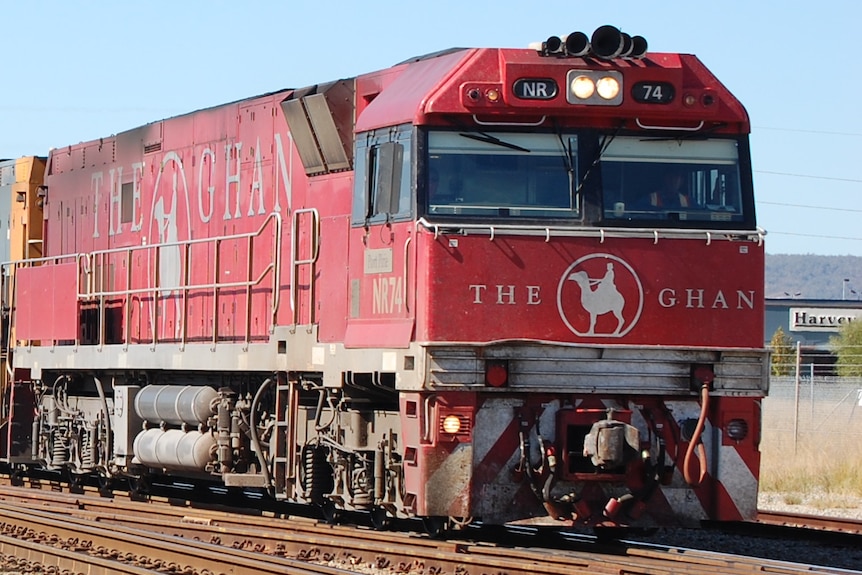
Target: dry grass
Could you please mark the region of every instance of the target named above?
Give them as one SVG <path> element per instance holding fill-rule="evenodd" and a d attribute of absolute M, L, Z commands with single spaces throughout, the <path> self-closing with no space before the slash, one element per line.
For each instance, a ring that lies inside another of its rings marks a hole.
<path fill-rule="evenodd" d="M 760 491 L 776 496 L 789 505 L 804 504 L 819 509 L 855 506 L 862 495 L 862 411 L 838 414 L 834 412 L 820 416 L 803 413 L 794 421 L 792 403 L 767 401 L 764 405 L 764 412 Z M 793 431 L 794 426 L 799 429 L 798 437 Z"/>

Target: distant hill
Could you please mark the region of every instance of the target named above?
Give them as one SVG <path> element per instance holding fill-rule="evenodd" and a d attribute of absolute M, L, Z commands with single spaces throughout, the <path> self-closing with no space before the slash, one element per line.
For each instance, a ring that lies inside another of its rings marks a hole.
<path fill-rule="evenodd" d="M 808 255 L 766 254 L 766 297 L 775 298 L 794 297 L 808 299 L 823 299 L 842 300 L 842 294 L 848 300 L 862 300 L 862 257 L 854 256 L 830 256 Z M 849 279 L 845 286 L 844 279 Z"/>

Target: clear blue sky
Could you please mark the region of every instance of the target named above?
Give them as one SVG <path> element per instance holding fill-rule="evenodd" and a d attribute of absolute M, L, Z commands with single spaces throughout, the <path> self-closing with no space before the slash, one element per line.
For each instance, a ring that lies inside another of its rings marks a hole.
<path fill-rule="evenodd" d="M 3 87 L 0 91 L 0 158 L 47 154 L 49 149 L 113 134 L 159 119 L 283 88 L 306 86 L 387 67 L 413 56 L 451 47 L 525 47 L 531 42 L 579 30 L 588 33 L 608 23 L 648 39 L 650 51 L 695 53 L 744 104 L 750 115 L 759 225 L 767 230 L 768 253 L 809 253 L 827 255 L 862 255 L 862 157 L 860 46 L 856 29 L 862 17 L 862 3 L 855 0 L 790 1 L 781 3 L 733 0 L 714 2 L 621 0 L 603 3 L 496 0 L 281 1 L 158 0 L 139 2 L 96 0 L 7 2 L 2 6 Z"/>

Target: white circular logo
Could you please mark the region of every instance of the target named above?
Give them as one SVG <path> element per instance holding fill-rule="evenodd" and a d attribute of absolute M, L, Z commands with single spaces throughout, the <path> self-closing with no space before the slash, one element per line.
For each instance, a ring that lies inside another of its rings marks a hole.
<path fill-rule="evenodd" d="M 567 268 L 560 279 L 557 292 L 557 304 L 559 313 L 566 326 L 578 336 L 619 338 L 627 334 L 639 320 L 643 306 L 643 288 L 640 280 L 632 267 L 619 257 L 610 254 L 598 253 L 581 257 Z"/>

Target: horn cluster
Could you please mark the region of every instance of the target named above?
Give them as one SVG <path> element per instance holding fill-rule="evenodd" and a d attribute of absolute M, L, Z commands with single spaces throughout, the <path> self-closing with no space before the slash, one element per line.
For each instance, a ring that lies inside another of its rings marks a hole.
<path fill-rule="evenodd" d="M 605 60 L 618 58 L 639 59 L 645 57 L 647 50 L 647 41 L 641 36 L 631 36 L 610 25 L 605 25 L 596 29 L 590 38 L 583 32 L 575 32 L 563 37 L 551 36 L 544 42 L 532 44 L 530 47 L 535 49 L 543 56 L 574 57 L 592 56 Z"/>

